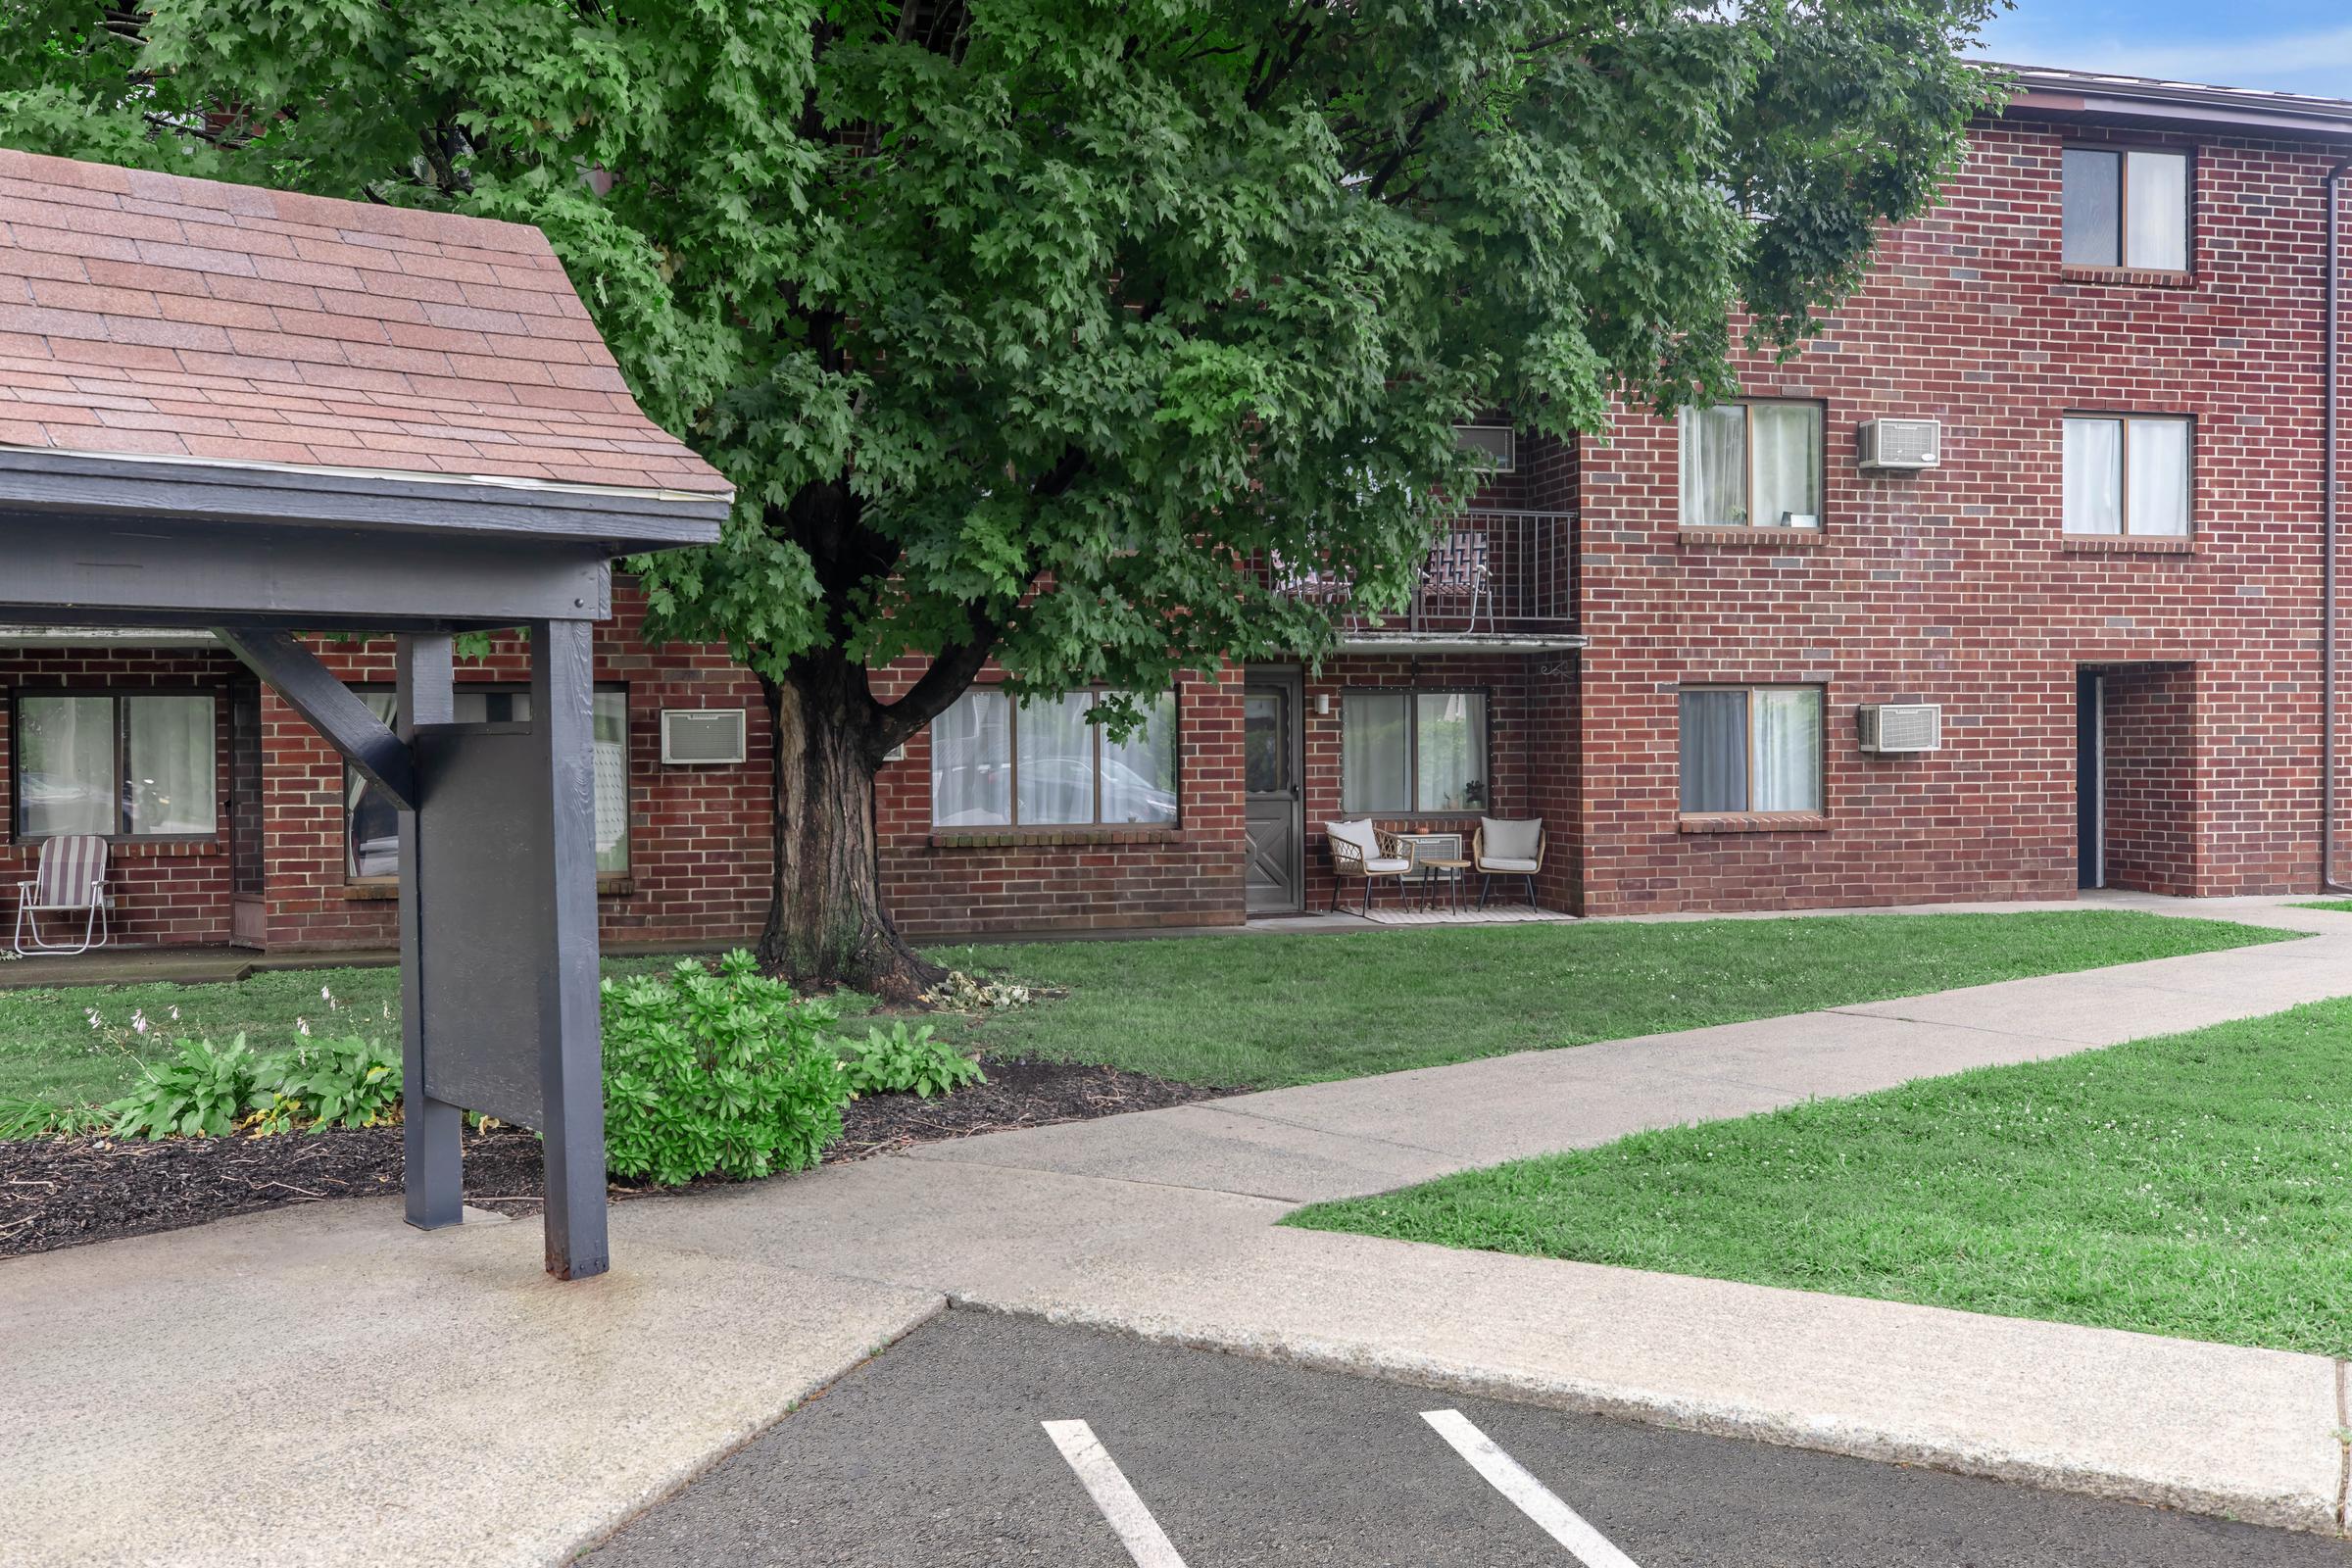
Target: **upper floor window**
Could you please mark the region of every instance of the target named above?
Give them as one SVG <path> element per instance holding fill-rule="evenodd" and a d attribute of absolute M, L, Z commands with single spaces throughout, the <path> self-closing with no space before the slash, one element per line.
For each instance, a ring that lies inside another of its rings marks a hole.
<path fill-rule="evenodd" d="M 598 686 L 593 693 L 591 753 L 596 868 L 600 877 L 619 877 L 629 872 L 628 703 L 626 687 Z M 355 880 L 396 877 L 399 869 L 399 813 L 396 805 L 352 768 L 345 768 L 347 875 Z M 532 713 L 528 691 L 461 683 L 453 692 L 454 723 L 528 723 Z M 394 721 L 397 695 L 389 689 L 360 689 L 356 695 L 387 725 Z"/>
<path fill-rule="evenodd" d="M 1491 805 L 1486 696 L 1476 691 L 1396 691 L 1359 690 L 1343 694 L 1343 809 L 1351 814 L 1382 815 L 1480 811 Z"/>
<path fill-rule="evenodd" d="M 2064 263 L 2158 271 L 2185 271 L 2188 267 L 2189 220 L 2187 154 L 2140 149 L 2067 148 L 2063 155 Z"/>
<path fill-rule="evenodd" d="M 1811 528 L 1820 525 L 1823 411 L 1818 404 L 1799 402 L 1743 402 L 1682 410 L 1680 417 L 1681 523 L 1686 528 L 1743 526 Z"/>
<path fill-rule="evenodd" d="M 215 699 L 205 694 L 20 694 L 16 704 L 16 835 L 23 839 L 74 834 L 136 837 L 210 836 L 216 831 L 218 816 Z"/>
<path fill-rule="evenodd" d="M 1686 814 L 1789 812 L 1818 812 L 1823 807 L 1823 692 L 1818 686 L 1789 687 L 1692 687 L 1679 693 L 1680 809 Z"/>
<path fill-rule="evenodd" d="M 974 687 L 931 724 L 932 820 L 941 827 L 1168 824 L 1177 821 L 1176 711 L 1172 692 L 1137 701 L 1146 720 L 1123 740 L 1115 740 L 1088 717 L 1098 699 L 1093 691 L 1014 702 L 997 687 Z"/>
<path fill-rule="evenodd" d="M 2063 527 L 2068 534 L 2186 537 L 2191 527 L 2191 420 L 2182 416 L 2067 416 L 2064 420 Z"/>

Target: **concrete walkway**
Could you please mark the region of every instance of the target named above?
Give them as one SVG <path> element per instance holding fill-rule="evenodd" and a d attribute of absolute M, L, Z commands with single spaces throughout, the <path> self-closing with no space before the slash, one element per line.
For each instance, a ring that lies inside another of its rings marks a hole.
<path fill-rule="evenodd" d="M 1984 1064 L 2031 1059 L 2352 994 L 2352 918 L 2259 902 L 2132 903 L 2314 932 L 2313 939 L 1570 1050 L 1529 1054 L 950 1144 L 722 1194 L 631 1202 L 613 1210 L 614 1275 L 568 1288 L 537 1275 L 533 1225 L 417 1237 L 381 1205 L 326 1205 L 0 1265 L 0 1348 L 19 1405 L 0 1433 L 0 1562 L 552 1563 L 948 1302 L 1870 1457 L 1896 1458 L 2313 1530 L 2335 1528 L 2341 1503 L 2342 1368 L 2323 1358 L 1283 1228 L 1273 1223 L 1299 1201 L 1386 1190 L 1460 1168 Z"/>

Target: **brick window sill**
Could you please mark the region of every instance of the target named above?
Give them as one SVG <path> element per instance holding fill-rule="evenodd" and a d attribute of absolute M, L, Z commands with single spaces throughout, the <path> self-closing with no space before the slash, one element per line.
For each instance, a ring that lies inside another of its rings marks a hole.
<path fill-rule="evenodd" d="M 341 898 L 351 902 L 396 902 L 400 889 L 396 879 L 369 879 L 348 882 L 341 889 Z M 633 880 L 626 876 L 599 876 L 595 893 L 601 898 L 625 896 L 635 893 Z"/>
<path fill-rule="evenodd" d="M 1678 818 L 1678 832 L 1688 835 L 1771 833 L 1776 832 L 1821 832 L 1829 830 L 1831 822 L 1824 812 L 1760 812 L 1756 813 L 1687 813 Z"/>
<path fill-rule="evenodd" d="M 1162 844 L 1177 841 L 1183 832 L 1178 824 L 1162 825 L 982 829 L 935 829 L 930 836 L 930 847 L 944 849 L 1062 847 L 1138 844 Z"/>
<path fill-rule="evenodd" d="M 2142 537 L 2095 535 L 2068 535 L 2061 538 L 2061 552 L 2069 554 L 2144 555 L 2191 555 L 2199 553 L 2195 537 Z"/>
<path fill-rule="evenodd" d="M 2182 290 L 2194 289 L 2198 280 L 2195 273 L 2186 271 L 2153 270 L 2062 264 L 2060 270 L 2061 281 L 2107 286 L 2119 286 Z"/>
<path fill-rule="evenodd" d="M 1691 527 L 1679 529 L 1678 542 L 1684 547 L 1736 547 L 1781 549 L 1808 549 L 1822 546 L 1821 528 L 1741 527 Z"/>

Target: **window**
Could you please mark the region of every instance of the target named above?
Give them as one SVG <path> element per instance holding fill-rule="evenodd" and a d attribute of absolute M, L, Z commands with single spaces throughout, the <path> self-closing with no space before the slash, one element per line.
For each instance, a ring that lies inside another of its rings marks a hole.
<path fill-rule="evenodd" d="M 2161 271 L 2185 271 L 2188 268 L 2188 159 L 2184 153 L 2130 149 L 2068 148 L 2063 153 L 2063 260 L 2066 264 Z"/>
<path fill-rule="evenodd" d="M 2069 416 L 2064 418 L 2063 527 L 2067 534 L 2119 536 L 2186 537 L 2190 531 L 2191 421 L 2181 416 Z"/>
<path fill-rule="evenodd" d="M 215 701 L 211 695 L 25 694 L 16 702 L 16 836 L 24 840 L 71 833 L 140 837 L 211 836 L 218 825 Z"/>
<path fill-rule="evenodd" d="M 1001 688 L 981 687 L 968 691 L 931 725 L 933 823 L 941 827 L 1170 824 L 1177 820 L 1176 717 L 1174 693 L 1137 700 L 1145 721 L 1121 741 L 1089 717 L 1100 694 L 1080 691 L 1055 698 L 1031 698 L 1016 705 Z"/>
<path fill-rule="evenodd" d="M 624 687 L 599 688 L 593 694 L 592 732 L 596 863 L 599 876 L 620 876 L 629 870 L 628 816 L 627 694 Z M 346 768 L 347 871 L 353 880 L 397 877 L 399 867 L 398 808 L 356 772 Z M 530 703 L 528 692 L 462 685 L 455 689 L 453 717 L 458 723 L 529 722 Z M 396 701 L 394 692 L 379 688 L 357 693 L 387 725 L 394 720 Z"/>
<path fill-rule="evenodd" d="M 1820 521 L 1822 411 L 1817 403 L 1727 403 L 1704 409 L 1685 407 L 1680 416 L 1681 480 L 1681 524 L 1687 528 L 1737 526 L 1817 527 Z"/>
<path fill-rule="evenodd" d="M 1343 695 L 1343 809 L 1352 814 L 1387 815 L 1480 811 L 1489 805 L 1487 701 L 1483 693 L 1359 690 Z"/>
<path fill-rule="evenodd" d="M 1823 808 L 1823 694 L 1818 687 L 1687 688 L 1680 693 L 1679 736 L 1680 803 L 1683 813 L 1817 812 Z"/>

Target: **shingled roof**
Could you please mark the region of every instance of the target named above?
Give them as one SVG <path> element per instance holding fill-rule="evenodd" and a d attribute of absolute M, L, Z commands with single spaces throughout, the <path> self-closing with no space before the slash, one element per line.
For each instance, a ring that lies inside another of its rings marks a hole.
<path fill-rule="evenodd" d="M 330 468 L 456 480 L 477 478 L 723 496 L 727 480 L 641 413 L 544 235 L 529 226 L 207 181 L 0 150 L 0 447 L 203 461 L 260 467 Z"/>

